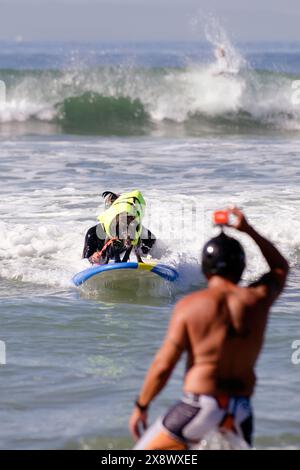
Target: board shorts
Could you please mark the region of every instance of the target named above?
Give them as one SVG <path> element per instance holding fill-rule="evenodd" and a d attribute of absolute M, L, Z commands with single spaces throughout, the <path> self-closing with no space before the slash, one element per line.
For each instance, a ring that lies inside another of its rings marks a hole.
<path fill-rule="evenodd" d="M 224 396 L 216 397 L 205 395 L 198 395 L 190 393 L 184 393 L 182 399 L 172 407 L 169 410 L 166 415 L 156 421 L 145 433 L 135 446 L 133 450 L 184 450 L 194 445 L 197 445 L 210 431 L 230 431 L 246 442 L 250 447 L 252 443 L 253 421 L 253 415 L 249 397 L 232 397 Z"/>

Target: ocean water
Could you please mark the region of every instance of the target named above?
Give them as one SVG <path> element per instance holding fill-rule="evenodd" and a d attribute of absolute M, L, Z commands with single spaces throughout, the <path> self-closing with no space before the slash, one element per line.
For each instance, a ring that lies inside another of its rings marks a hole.
<path fill-rule="evenodd" d="M 300 448 L 300 366 L 292 363 L 293 342 L 300 339 L 299 315 L 300 247 L 300 194 L 299 186 L 300 102 L 297 95 L 297 82 L 300 78 L 300 43 L 226 45 L 228 70 L 221 74 L 213 54 L 214 43 L 81 44 L 0 43 L 0 79 L 6 84 L 6 93 L 0 103 L 0 339 L 6 343 L 6 365 L 0 365 L 1 409 L 0 449 L 80 448 L 89 449 L 129 448 L 132 444 L 127 428 L 128 417 L 148 366 L 163 337 L 174 303 L 186 293 L 205 285 L 199 266 L 200 251 L 205 240 L 215 233 L 211 225 L 211 211 L 233 203 L 242 207 L 253 224 L 278 245 L 292 266 L 287 288 L 272 310 L 264 349 L 257 366 L 258 383 L 255 396 L 255 447 L 260 448 Z M 145 224 L 158 235 L 162 248 L 162 260 L 178 269 L 181 277 L 177 283 L 146 291 L 137 287 L 133 293 L 111 291 L 104 293 L 74 288 L 69 279 L 88 265 L 81 258 L 84 235 L 103 208 L 101 193 L 105 190 L 126 191 L 134 188 L 142 190 L 147 203 Z M 181 362 L 166 389 L 153 404 L 150 415 L 151 422 L 179 397 L 184 369 Z M 255 244 L 245 236 L 236 234 L 246 248 L 248 264 L 244 282 L 254 279 L 267 268 Z"/>

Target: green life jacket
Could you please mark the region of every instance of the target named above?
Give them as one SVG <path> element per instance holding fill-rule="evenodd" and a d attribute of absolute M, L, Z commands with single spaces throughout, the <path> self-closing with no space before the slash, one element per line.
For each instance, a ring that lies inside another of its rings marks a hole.
<path fill-rule="evenodd" d="M 137 245 L 142 231 L 142 221 L 146 204 L 144 199 L 140 191 L 136 190 L 129 193 L 125 193 L 118 197 L 108 209 L 106 210 L 97 218 L 104 227 L 106 234 L 111 238 L 114 236 L 113 229 L 116 225 L 116 218 L 122 214 L 122 216 L 131 216 L 135 218 L 135 222 L 136 227 L 132 243 L 134 246 Z"/>

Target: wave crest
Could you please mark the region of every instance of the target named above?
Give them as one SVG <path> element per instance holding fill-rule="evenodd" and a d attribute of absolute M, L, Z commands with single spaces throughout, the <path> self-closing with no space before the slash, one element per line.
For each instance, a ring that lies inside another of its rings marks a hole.
<path fill-rule="evenodd" d="M 278 131 L 300 131 L 300 106 L 295 104 L 293 97 L 297 91 L 293 86 L 296 78 L 285 74 L 270 72 L 255 71 L 246 68 L 236 73 L 219 73 L 213 64 L 205 65 L 191 65 L 184 69 L 136 69 L 120 67 L 105 67 L 88 70 L 33 72 L 2 71 L 1 77 L 7 84 L 7 101 L 0 103 L 0 123 L 25 123 L 37 120 L 61 125 L 62 129 L 71 132 L 87 132 L 99 134 L 124 133 L 144 134 L 158 129 L 177 132 L 179 125 L 186 133 L 199 134 L 206 132 L 248 132 L 259 131 L 261 127 Z"/>

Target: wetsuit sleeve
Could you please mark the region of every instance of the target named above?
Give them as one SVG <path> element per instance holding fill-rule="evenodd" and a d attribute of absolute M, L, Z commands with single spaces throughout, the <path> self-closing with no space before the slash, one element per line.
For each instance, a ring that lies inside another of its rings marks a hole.
<path fill-rule="evenodd" d="M 156 242 L 156 238 L 152 232 L 146 228 L 142 226 L 142 231 L 140 239 L 140 243 L 139 247 L 141 251 L 144 255 L 148 254 Z"/>
<path fill-rule="evenodd" d="M 85 241 L 82 258 L 89 258 L 97 251 L 102 249 L 104 245 L 105 240 L 100 239 L 97 235 L 97 229 L 97 225 L 88 230 L 85 237 Z"/>

